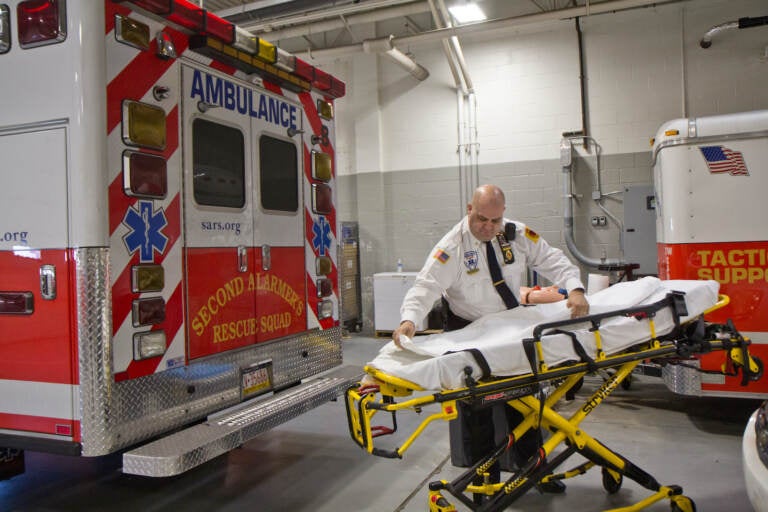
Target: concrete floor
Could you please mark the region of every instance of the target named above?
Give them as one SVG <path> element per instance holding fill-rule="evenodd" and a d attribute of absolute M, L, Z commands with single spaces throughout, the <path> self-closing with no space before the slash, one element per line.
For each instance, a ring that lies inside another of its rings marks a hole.
<path fill-rule="evenodd" d="M 433 480 L 454 478 L 460 472 L 449 463 L 447 423 L 432 424 L 399 461 L 370 456 L 349 439 L 343 401 L 335 401 L 323 406 L 266 433 L 234 451 L 179 476 L 165 479 L 150 479 L 120 473 L 121 455 L 87 459 L 27 453 L 27 473 L 0 484 L 0 511 L 186 511 L 282 511 L 343 512 L 357 510 L 380 512 L 421 512 L 428 510 L 426 484 Z M 695 502 L 698 512 L 751 511 L 742 476 L 740 448 L 741 437 L 750 413 L 759 406 L 759 401 L 675 397 L 660 380 L 638 375 L 629 390 L 618 389 L 581 424 L 586 431 L 656 477 L 663 484 L 679 484 Z M 566 494 L 558 495 L 526 494 L 507 510 L 561 512 L 593 511 L 627 506 L 647 496 L 649 492 L 627 479 L 618 493 L 608 496 L 602 488 L 600 470 L 593 470 L 586 475 L 569 480 Z M 371 359 L 386 340 L 355 336 L 345 340 L 345 364 L 362 364 Z M 415 415 L 399 417 L 400 432 L 410 432 L 419 418 Z M 589 377 L 578 396 L 583 397 L 602 383 L 598 377 Z M 667 500 L 645 509 L 651 511 L 670 511 Z M 558 406 L 564 414 L 580 405 L 578 400 Z M 559 469 L 568 469 L 583 461 L 577 454 Z M 399 444 L 395 441 L 385 447 L 392 448 Z"/>

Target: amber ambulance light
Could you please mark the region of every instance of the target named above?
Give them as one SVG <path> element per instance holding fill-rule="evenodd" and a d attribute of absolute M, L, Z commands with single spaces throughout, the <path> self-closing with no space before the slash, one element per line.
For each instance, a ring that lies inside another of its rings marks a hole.
<path fill-rule="evenodd" d="M 135 101 L 125 100 L 123 104 L 123 140 L 126 144 L 160 150 L 165 149 L 166 134 L 165 111 L 160 107 Z"/>
<path fill-rule="evenodd" d="M 316 260 L 316 274 L 320 276 L 327 275 L 331 274 L 332 268 L 332 262 L 330 258 L 326 256 L 319 256 Z"/>
<path fill-rule="evenodd" d="M 329 154 L 319 152 L 312 150 L 312 172 L 313 178 L 325 182 L 329 181 L 332 177 L 331 158 Z"/>
<path fill-rule="evenodd" d="M 158 265 L 136 265 L 132 267 L 131 279 L 132 278 L 132 293 L 151 292 L 156 292 L 161 291 L 164 287 L 164 270 L 162 266 Z"/>
<path fill-rule="evenodd" d="M 20 47 L 24 49 L 61 42 L 66 39 L 66 0 L 29 0 L 18 3 L 17 8 L 18 38 Z"/>
<path fill-rule="evenodd" d="M 19 315 L 26 315 L 34 313 L 34 303 L 33 294 L 30 292 L 0 292 L 0 314 Z"/>
<path fill-rule="evenodd" d="M 123 158 L 124 191 L 127 195 L 141 197 L 161 199 L 167 196 L 167 164 L 165 159 L 158 156 L 132 151 L 124 151 Z"/>
<path fill-rule="evenodd" d="M 142 50 L 148 50 L 150 46 L 150 30 L 148 25 L 127 17 L 116 15 L 115 20 L 115 38 L 119 41 Z"/>
<path fill-rule="evenodd" d="M 330 102 L 319 99 L 318 98 L 317 103 L 318 115 L 325 119 L 331 120 L 334 116 L 333 106 Z"/>
<path fill-rule="evenodd" d="M 160 356 L 164 354 L 166 349 L 166 337 L 163 330 L 137 333 L 133 334 L 134 348 L 134 360 L 140 360 Z"/>

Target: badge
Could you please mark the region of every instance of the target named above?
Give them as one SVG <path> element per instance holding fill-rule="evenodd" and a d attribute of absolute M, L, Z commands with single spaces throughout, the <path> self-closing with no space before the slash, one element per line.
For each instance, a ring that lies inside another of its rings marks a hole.
<path fill-rule="evenodd" d="M 511 264 L 515 262 L 514 255 L 512 249 L 511 244 L 503 233 L 498 233 L 496 236 L 501 249 L 504 261 L 504 264 Z"/>
<path fill-rule="evenodd" d="M 470 250 L 464 252 L 464 265 L 466 266 L 468 274 L 472 274 L 478 272 L 478 260 L 479 262 L 478 252 L 474 250 Z"/>
<path fill-rule="evenodd" d="M 539 235 L 534 231 L 527 227 L 526 226 L 525 232 L 525 236 L 531 240 L 532 242 L 537 243 L 539 239 Z"/>

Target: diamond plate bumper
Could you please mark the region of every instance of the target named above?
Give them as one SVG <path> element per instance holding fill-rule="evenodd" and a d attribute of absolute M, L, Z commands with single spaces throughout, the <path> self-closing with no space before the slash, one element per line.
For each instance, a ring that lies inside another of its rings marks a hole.
<path fill-rule="evenodd" d="M 255 399 L 210 417 L 204 423 L 196 425 L 123 454 L 123 472 L 142 476 L 163 477 L 177 475 L 229 451 L 252 439 L 257 435 L 337 397 L 362 377 L 362 369 L 350 366 L 343 366 L 265 399 Z"/>

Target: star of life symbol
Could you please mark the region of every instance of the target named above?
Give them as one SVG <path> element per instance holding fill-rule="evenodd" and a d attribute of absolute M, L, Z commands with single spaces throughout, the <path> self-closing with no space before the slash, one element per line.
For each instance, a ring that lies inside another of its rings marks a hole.
<path fill-rule="evenodd" d="M 123 241 L 129 253 L 132 254 L 138 250 L 140 251 L 140 263 L 153 262 L 153 254 L 155 250 L 161 255 L 165 250 L 169 239 L 161 231 L 168 223 L 162 208 L 158 211 L 154 211 L 152 202 L 140 200 L 135 206 L 128 209 L 122 221 L 131 231 L 123 237 Z"/>
<path fill-rule="evenodd" d="M 330 253 L 331 239 L 331 227 L 324 216 L 319 216 L 316 222 L 314 222 L 312 228 L 313 234 L 312 245 L 315 250 L 317 250 L 320 256 L 324 256 L 326 252 Z"/>

